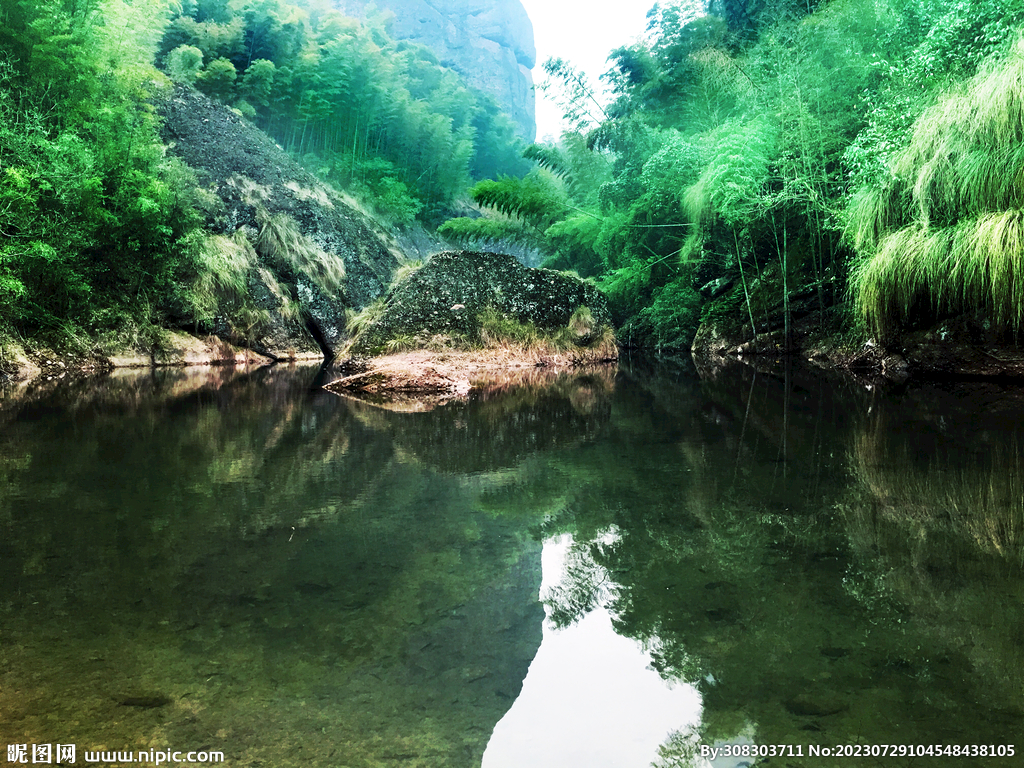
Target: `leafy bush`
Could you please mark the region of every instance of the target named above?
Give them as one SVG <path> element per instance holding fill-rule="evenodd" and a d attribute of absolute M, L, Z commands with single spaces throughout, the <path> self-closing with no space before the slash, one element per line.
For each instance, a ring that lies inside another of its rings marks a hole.
<path fill-rule="evenodd" d="M 180 45 L 169 53 L 166 62 L 166 70 L 169 77 L 176 82 L 191 84 L 195 83 L 203 67 L 203 52 L 194 46 L 186 45 Z"/>
<path fill-rule="evenodd" d="M 626 344 L 659 352 L 679 352 L 689 349 L 699 324 L 701 301 L 699 294 L 689 285 L 689 280 L 683 279 L 668 284 L 659 291 L 651 305 L 643 308 L 622 327 L 619 338 Z"/>
<path fill-rule="evenodd" d="M 423 208 L 423 203 L 400 178 L 400 170 L 390 161 L 377 157 L 370 157 L 357 163 L 349 187 L 384 216 L 397 224 L 410 224 Z"/>

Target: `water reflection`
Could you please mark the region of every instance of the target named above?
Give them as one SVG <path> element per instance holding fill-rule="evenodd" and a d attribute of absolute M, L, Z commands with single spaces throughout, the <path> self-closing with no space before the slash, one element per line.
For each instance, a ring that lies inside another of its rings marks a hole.
<path fill-rule="evenodd" d="M 545 626 L 543 641 L 531 666 L 520 697 L 495 729 L 484 756 L 483 768 L 518 768 L 522 766 L 561 766 L 584 765 L 595 768 L 648 765 L 658 757 L 659 747 L 677 731 L 687 730 L 699 721 L 700 700 L 693 686 L 672 686 L 650 668 L 647 655 L 641 645 L 616 633 L 608 610 L 598 604 L 573 627 L 560 628 L 549 622 Z M 558 588 L 569 559 L 570 537 L 559 537 L 545 542 L 543 560 L 544 580 L 542 594 Z"/>
<path fill-rule="evenodd" d="M 576 533 L 579 565 L 554 596 L 554 614 L 569 624 L 595 605 L 594 584 L 610 579 L 614 596 L 609 605 L 616 631 L 643 642 L 662 676 L 698 685 L 704 705 L 699 741 L 728 743 L 753 730 L 756 743 L 823 744 L 870 743 L 1007 744 L 1022 731 L 1021 586 L 1019 523 L 1022 507 L 1018 438 L 1005 430 L 986 433 L 1002 447 L 979 458 L 977 421 L 966 414 L 960 426 L 975 425 L 962 444 L 941 435 L 928 446 L 920 438 L 924 426 L 907 406 L 894 404 L 904 421 L 879 425 L 879 396 L 840 392 L 818 379 L 766 377 L 742 368 L 729 379 L 702 385 L 649 374 L 621 384 L 607 439 L 593 452 L 566 459 L 562 470 L 583 481 L 549 508 L 546 528 Z M 638 436 L 659 421 L 672 425 L 646 446 Z M 788 758 L 788 765 L 829 765 L 828 760 Z M 611 471 L 628 444 L 629 465 Z M 610 544 L 601 537 L 610 527 L 618 533 Z M 1002 758 L 984 763 L 1014 765 L 1017 759 Z M 692 758 L 682 753 L 677 764 L 691 764 Z"/>
<path fill-rule="evenodd" d="M 496 379 L 477 381 L 478 388 L 468 400 L 453 399 L 423 412 L 395 408 L 391 400 L 382 405 L 372 400 L 345 397 L 352 413 L 371 429 L 391 435 L 396 445 L 406 455 L 445 472 L 468 473 L 514 468 L 525 458 L 540 451 L 579 445 L 599 439 L 610 414 L 615 372 L 614 367 L 600 366 L 573 373 L 529 370 L 525 372 L 516 371 L 511 381 Z"/>
<path fill-rule="evenodd" d="M 474 501 L 489 479 L 442 477 L 426 466 L 401 460 L 392 435 L 367 427 L 341 399 L 307 387 L 317 371 L 273 369 L 229 375 L 213 369 L 209 379 L 151 376 L 104 380 L 92 394 L 72 390 L 10 406 L 0 445 L 5 483 L 0 494 L 1 539 L 0 736 L 10 743 L 77 743 L 80 749 L 202 748 L 223 750 L 234 765 L 477 765 L 491 730 L 516 697 L 541 636 L 539 547 L 521 521 L 479 514 Z"/>
<path fill-rule="evenodd" d="M 11 743 L 78 743 L 82 749 L 205 748 L 223 750 L 234 765 L 479 766 L 489 740 L 488 760 L 547 768 L 599 764 L 585 755 L 603 734 L 625 751 L 641 696 L 647 733 L 631 752 L 600 749 L 614 765 L 703 766 L 699 746 L 738 742 L 805 745 L 805 757 L 786 757 L 787 766 L 870 765 L 878 760 L 808 758 L 806 746 L 844 744 L 1007 744 L 1024 731 L 1024 485 L 1020 398 L 1006 390 L 917 389 L 890 396 L 792 369 L 772 376 L 735 368 L 704 381 L 680 371 L 635 368 L 490 387 L 467 402 L 447 402 L 428 412 L 404 412 L 312 390 L 314 368 L 149 373 L 52 385 L 0 402 L 0 737 Z M 570 536 L 559 581 L 544 593 L 552 624 L 542 630 L 541 541 Z M 931 765 L 1016 765 L 1020 758 L 938 758 Z"/>

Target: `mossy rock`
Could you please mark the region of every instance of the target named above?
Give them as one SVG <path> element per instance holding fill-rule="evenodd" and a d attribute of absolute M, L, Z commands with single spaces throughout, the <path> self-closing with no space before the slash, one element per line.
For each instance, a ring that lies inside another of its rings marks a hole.
<path fill-rule="evenodd" d="M 546 269 L 527 268 L 510 255 L 473 251 L 444 251 L 436 254 L 422 267 L 393 286 L 384 299 L 376 317 L 365 325 L 354 341 L 351 351 L 362 354 L 380 353 L 390 340 L 400 337 L 459 335 L 476 338 L 480 327 L 479 317 L 488 307 L 521 323 L 532 323 L 539 329 L 553 331 L 566 326 L 575 311 L 583 305 L 589 309 L 597 327 L 610 325 L 611 319 L 606 298 L 596 287 L 573 275 Z"/>

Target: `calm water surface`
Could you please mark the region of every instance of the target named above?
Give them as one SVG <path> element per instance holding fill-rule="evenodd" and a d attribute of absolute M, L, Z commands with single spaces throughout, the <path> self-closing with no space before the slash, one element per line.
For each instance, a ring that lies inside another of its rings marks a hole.
<path fill-rule="evenodd" d="M 421 412 L 360 402 L 323 392 L 316 368 L 169 371 L 58 383 L 0 398 L 0 745 L 33 745 L 76 744 L 78 759 L 103 750 L 218 750 L 230 766 L 613 768 L 685 766 L 1021 766 L 1024 752 L 1024 393 L 992 386 L 921 388 L 887 394 L 794 371 L 771 376 L 737 368 L 705 382 L 687 371 L 621 369 L 492 386 L 471 400 Z M 837 745 L 979 746 L 995 757 L 826 757 L 811 751 Z M 786 757 L 707 760 L 701 748 L 734 744 L 790 745 Z"/>

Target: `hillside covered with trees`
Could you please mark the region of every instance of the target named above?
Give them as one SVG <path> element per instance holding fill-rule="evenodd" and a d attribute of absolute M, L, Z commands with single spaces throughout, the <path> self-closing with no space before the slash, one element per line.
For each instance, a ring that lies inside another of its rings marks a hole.
<path fill-rule="evenodd" d="M 193 86 L 261 129 L 323 182 L 347 190 L 388 225 L 439 220 L 475 180 L 501 174 L 523 174 L 529 168 L 511 120 L 498 110 L 491 98 L 471 88 L 424 47 L 390 39 L 386 14 L 350 19 L 322 0 L 185 0 L 11 0 L 0 9 L 0 331 L 19 338 L 43 338 L 56 345 L 82 339 L 152 334 L 168 324 L 217 329 L 206 308 L 233 282 L 243 291 L 247 277 L 231 265 L 239 260 L 240 248 L 209 185 L 169 150 L 162 135 L 161 105 L 173 98 L 174 88 Z"/>
<path fill-rule="evenodd" d="M 1019 42 L 1024 3 L 986 0 L 848 0 L 764 3 L 752 0 L 659 3 L 650 10 L 647 39 L 611 52 L 606 80 L 614 99 L 603 106 L 586 78 L 567 61 L 550 60 L 544 65 L 571 127 L 557 146 L 530 146 L 526 154 L 539 165 L 525 177 L 483 181 L 472 189 L 474 200 L 495 212 L 489 219 L 455 219 L 441 229 L 452 237 L 526 240 L 547 255 L 546 265 L 590 276 L 608 292 L 624 343 L 665 353 L 682 352 L 716 334 L 761 350 L 812 344 L 825 335 L 893 342 L 903 333 L 956 315 L 1011 342 L 1024 327 L 1022 214 L 1024 49 Z"/>
<path fill-rule="evenodd" d="M 779 352 L 828 343 L 897 345 L 906 334 L 947 322 L 940 334 L 1014 345 L 1024 325 L 1021 277 L 1024 272 L 1024 2 L 985 0 L 687 0 L 653 5 L 646 37 L 609 54 L 610 102 L 603 104 L 586 78 L 565 59 L 548 60 L 544 89 L 558 100 L 571 127 L 555 145 L 522 145 L 509 118 L 423 47 L 389 37 L 387 13 L 351 19 L 321 0 L 11 0 L 0 11 L 0 329 L 14 337 L 68 339 L 176 326 L 217 331 L 216 304 L 201 287 L 252 280 L 233 268 L 230 223 L 196 172 L 168 149 L 159 105 L 177 89 L 195 87 L 265 134 L 322 182 L 346 190 L 389 226 L 419 223 L 451 242 L 504 251 L 591 279 L 608 297 L 621 344 L 664 354 L 682 354 L 695 347 Z M 269 227 L 272 211 L 257 211 L 256 229 Z"/>

